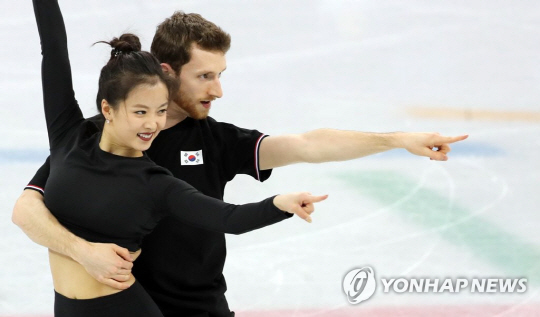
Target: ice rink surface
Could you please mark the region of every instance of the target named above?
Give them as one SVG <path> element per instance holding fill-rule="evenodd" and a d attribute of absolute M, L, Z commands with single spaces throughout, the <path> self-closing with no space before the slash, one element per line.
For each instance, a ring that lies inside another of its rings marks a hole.
<path fill-rule="evenodd" d="M 448 162 L 434 162 L 397 150 L 353 161 L 314 165 L 302 164 L 276 169 L 269 180 L 259 185 L 248 177 L 239 176 L 227 187 L 226 201 L 236 203 L 255 201 L 277 193 L 303 190 L 331 196 L 318 206 L 312 225 L 296 219 L 240 236 L 228 236 L 228 258 L 225 271 L 230 306 L 241 316 L 540 316 L 540 56 L 540 2 L 531 0 L 397 1 L 290 0 L 286 1 L 194 1 L 88 0 L 61 2 L 67 28 L 76 95 L 86 115 L 93 115 L 98 73 L 108 57 L 109 49 L 104 45 L 90 45 L 128 31 L 140 34 L 145 50 L 149 48 L 156 25 L 177 10 L 199 13 L 231 33 L 233 40 L 222 82 L 225 96 L 214 104 L 211 114 L 216 119 L 271 134 L 299 133 L 322 127 L 378 132 L 401 131 L 434 131 L 449 135 L 471 134 L 467 141 L 455 146 Z M 0 146 L 0 255 L 0 316 L 52 316 L 53 292 L 46 249 L 31 242 L 10 220 L 15 200 L 46 156 L 48 149 L 41 103 L 40 50 L 31 1 L 1 1 L 0 30 L 2 134 L 6 137 Z M 381 283 L 372 298 L 358 305 L 350 305 L 342 289 L 342 279 L 351 269 L 372 266 L 377 278 L 432 279 L 527 278 L 527 291 L 522 293 L 473 293 L 469 291 L 436 293 L 384 292 Z"/>

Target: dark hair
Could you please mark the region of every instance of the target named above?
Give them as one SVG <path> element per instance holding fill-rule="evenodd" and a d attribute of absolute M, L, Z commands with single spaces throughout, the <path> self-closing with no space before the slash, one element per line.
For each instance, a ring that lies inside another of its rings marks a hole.
<path fill-rule="evenodd" d="M 225 54 L 230 49 L 231 39 L 229 34 L 213 23 L 205 19 L 200 14 L 191 13 L 187 14 L 181 11 L 176 11 L 172 16 L 161 23 L 157 28 L 151 47 L 151 51 L 161 63 L 167 63 L 178 73 L 182 66 L 189 62 L 191 58 L 192 43 L 196 43 L 202 49 L 209 51 L 217 51 Z"/>
<path fill-rule="evenodd" d="M 159 61 L 150 53 L 145 51 L 141 51 L 141 45 L 139 39 L 136 35 L 127 33 L 118 38 L 114 38 L 110 42 L 100 41 L 95 43 L 103 43 L 108 44 L 112 47 L 110 60 L 101 70 L 99 81 L 99 86 L 96 100 L 98 112 L 101 113 L 101 102 L 104 98 L 113 108 L 117 106 L 119 102 L 125 100 L 132 89 L 139 85 L 144 84 L 155 85 L 160 81 L 166 85 L 169 99 L 174 97 L 178 88 L 178 83 L 173 77 L 165 75 L 162 70 Z"/>

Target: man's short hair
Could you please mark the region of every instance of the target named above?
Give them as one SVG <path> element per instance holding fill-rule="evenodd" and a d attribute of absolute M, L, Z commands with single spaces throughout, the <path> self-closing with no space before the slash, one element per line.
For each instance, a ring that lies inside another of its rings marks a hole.
<path fill-rule="evenodd" d="M 229 50 L 231 42 L 231 36 L 213 23 L 205 19 L 200 14 L 191 13 L 187 14 L 181 11 L 176 11 L 172 16 L 161 23 L 157 28 L 151 47 L 151 52 L 162 63 L 167 63 L 178 73 L 182 66 L 190 61 L 193 42 L 203 50 L 221 52 L 225 54 Z"/>

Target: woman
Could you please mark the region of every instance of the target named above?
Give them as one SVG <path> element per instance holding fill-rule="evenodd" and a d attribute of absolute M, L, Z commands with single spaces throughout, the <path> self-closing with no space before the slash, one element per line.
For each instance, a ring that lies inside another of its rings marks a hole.
<path fill-rule="evenodd" d="M 102 133 L 94 123 L 84 120 L 73 93 L 65 27 L 57 0 L 33 0 L 43 54 L 42 73 L 44 104 L 51 154 L 51 169 L 44 202 L 62 224 L 76 234 L 90 241 L 114 243 L 136 252 L 144 235 L 151 231 L 160 219 L 170 214 L 185 222 L 210 230 L 232 233 L 240 233 L 281 221 L 294 213 L 308 220 L 314 203 L 324 200 L 327 196 L 312 196 L 306 193 L 274 196 L 258 203 L 235 206 L 204 196 L 186 183 L 175 178 L 166 170 L 154 164 L 144 153 L 164 125 L 169 98 L 174 95 L 175 83 L 163 74 L 157 60 L 149 53 L 140 51 L 140 44 L 135 36 L 127 34 L 108 43 L 113 47 L 110 60 L 101 71 L 98 96 L 106 122 Z M 77 263 L 71 259 L 50 251 L 50 262 L 55 290 L 55 316 L 162 316 L 159 310 L 132 275 L 129 281 L 131 287 L 124 291 L 119 291 L 96 281 Z"/>

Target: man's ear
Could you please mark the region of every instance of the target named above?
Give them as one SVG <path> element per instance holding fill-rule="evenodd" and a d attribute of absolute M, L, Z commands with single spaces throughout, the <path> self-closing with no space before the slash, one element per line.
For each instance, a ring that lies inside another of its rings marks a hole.
<path fill-rule="evenodd" d="M 176 73 L 173 69 L 170 64 L 166 63 L 160 63 L 162 70 L 165 74 L 173 77 L 177 77 Z"/>

